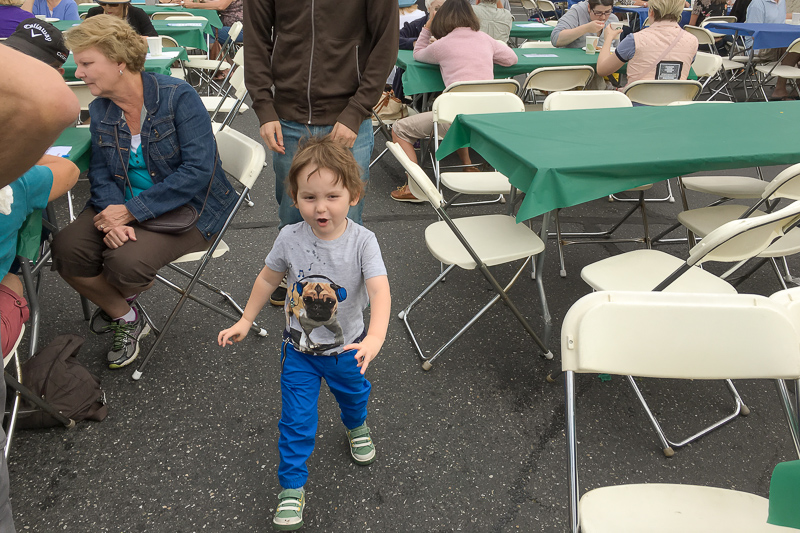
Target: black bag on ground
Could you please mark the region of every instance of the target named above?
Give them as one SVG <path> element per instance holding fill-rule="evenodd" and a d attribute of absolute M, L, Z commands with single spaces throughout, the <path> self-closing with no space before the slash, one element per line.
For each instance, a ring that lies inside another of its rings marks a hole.
<path fill-rule="evenodd" d="M 102 421 L 108 414 L 106 405 L 105 394 L 100 387 L 100 380 L 79 361 L 76 356 L 85 339 L 80 336 L 70 334 L 58 336 L 44 348 L 39 351 L 22 365 L 22 383 L 34 393 L 49 403 L 65 416 L 76 421 L 87 419 Z M 62 425 L 54 418 L 40 409 L 18 419 L 18 427 L 30 429 L 51 427 Z M 36 409 L 25 402 L 22 410 Z"/>

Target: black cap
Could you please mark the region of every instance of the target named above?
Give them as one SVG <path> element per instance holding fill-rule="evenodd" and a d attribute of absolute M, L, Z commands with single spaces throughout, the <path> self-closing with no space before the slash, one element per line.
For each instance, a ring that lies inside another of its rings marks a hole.
<path fill-rule="evenodd" d="M 2 43 L 25 54 L 40 60 L 50 65 L 57 63 L 58 68 L 62 66 L 67 59 L 70 50 L 65 46 L 62 32 L 51 24 L 36 18 L 28 18 L 19 23 L 14 33 Z"/>

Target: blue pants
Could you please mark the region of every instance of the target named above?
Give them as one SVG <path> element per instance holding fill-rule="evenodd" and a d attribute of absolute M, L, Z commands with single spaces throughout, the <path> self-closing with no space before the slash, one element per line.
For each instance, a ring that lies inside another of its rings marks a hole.
<path fill-rule="evenodd" d="M 297 151 L 300 140 L 312 136 L 323 136 L 328 134 L 334 126 L 317 126 L 288 121 L 281 119 L 280 122 L 286 154 L 272 153 L 274 170 L 276 181 L 276 198 L 279 204 L 279 215 L 280 221 L 279 228 L 302 221 L 302 217 L 285 189 L 285 181 L 288 175 L 293 158 Z M 362 171 L 361 179 L 366 183 L 369 179 L 369 165 L 374 145 L 371 120 L 367 119 L 361 123 L 355 143 L 351 150 Z M 349 208 L 348 217 L 358 224 L 362 224 L 363 196 L 356 206 Z"/>
<path fill-rule="evenodd" d="M 307 461 L 313 451 L 318 423 L 318 400 L 323 377 L 337 401 L 341 410 L 341 418 L 348 431 L 364 424 L 367 414 L 367 404 L 371 387 L 370 382 L 362 375 L 354 357 L 355 350 L 344 352 L 337 357 L 308 355 L 295 350 L 290 342 L 284 341 L 285 358 L 283 362 L 281 377 L 282 411 L 279 427 L 279 448 L 280 460 L 278 474 L 281 487 L 297 489 L 304 485 L 308 477 Z"/>

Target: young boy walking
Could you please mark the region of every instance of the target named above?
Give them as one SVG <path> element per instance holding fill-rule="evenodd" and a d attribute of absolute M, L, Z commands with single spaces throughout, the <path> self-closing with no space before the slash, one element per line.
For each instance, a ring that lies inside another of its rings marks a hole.
<path fill-rule="evenodd" d="M 375 447 L 365 422 L 371 385 L 364 374 L 384 342 L 389 320 L 391 299 L 387 274 L 375 234 L 347 218 L 348 209 L 358 203 L 364 193 L 360 169 L 349 149 L 328 137 L 310 139 L 295 155 L 287 180 L 287 188 L 303 219 L 300 223 L 286 226 L 281 230 L 255 282 L 241 320 L 232 327 L 219 333 L 218 340 L 221 347 L 244 339 L 253 321 L 283 277 L 287 275 L 286 322 L 281 349 L 281 384 L 282 408 L 279 443 L 280 462 L 278 476 L 282 489 L 273 523 L 278 530 L 297 530 L 303 525 L 302 516 L 305 504 L 305 485 L 308 475 L 306 463 L 313 450 L 318 420 L 317 406 L 322 377 L 338 402 L 350 444 L 351 457 L 358 465 L 368 465 L 375 460 Z M 368 304 L 372 307 L 369 328 L 365 330 L 363 312 Z"/>

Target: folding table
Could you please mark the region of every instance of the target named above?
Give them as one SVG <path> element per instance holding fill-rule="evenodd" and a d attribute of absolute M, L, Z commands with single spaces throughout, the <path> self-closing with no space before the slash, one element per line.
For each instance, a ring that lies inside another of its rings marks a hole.
<path fill-rule="evenodd" d="M 175 15 L 191 15 L 203 17 L 209 20 L 212 27 L 217 28 L 221 28 L 222 24 L 217 11 L 212 9 L 192 9 L 181 7 L 177 4 L 173 5 L 161 4 L 154 5 L 134 4 L 134 6 L 141 9 L 149 16 L 157 12 L 175 12 Z M 97 4 L 91 3 L 85 3 L 83 4 L 78 4 L 78 10 L 79 14 L 86 13 L 90 9 L 97 6 Z"/>
<path fill-rule="evenodd" d="M 517 43 L 519 39 L 532 40 L 549 40 L 553 30 L 553 26 L 534 21 L 524 21 L 522 22 L 513 22 L 510 33 L 510 37 Z"/>
<path fill-rule="evenodd" d="M 177 59 L 188 59 L 188 55 L 185 48 L 163 48 L 163 52 L 168 53 L 173 52 L 177 52 L 177 56 L 149 57 L 145 60 L 145 71 L 167 75 L 171 75 L 171 67 Z M 75 80 L 75 74 L 77 67 L 73 56 L 71 53 L 63 67 L 65 71 L 63 77 L 67 80 Z"/>
<path fill-rule="evenodd" d="M 196 48 L 207 50 L 207 45 L 205 35 L 213 35 L 213 26 L 209 20 L 200 19 L 199 21 L 178 20 L 174 21 L 162 20 L 155 20 L 151 22 L 158 35 L 165 35 L 171 37 L 177 41 L 180 46 Z M 81 24 L 77 21 L 69 21 L 64 20 L 54 22 L 53 25 L 63 32 L 68 30 L 72 27 Z"/>

